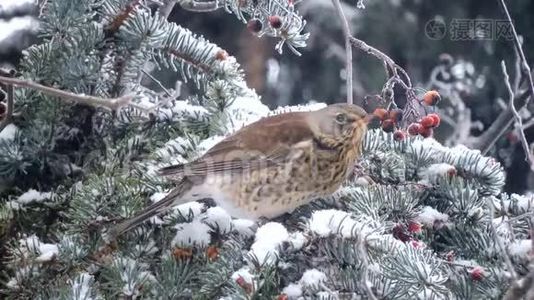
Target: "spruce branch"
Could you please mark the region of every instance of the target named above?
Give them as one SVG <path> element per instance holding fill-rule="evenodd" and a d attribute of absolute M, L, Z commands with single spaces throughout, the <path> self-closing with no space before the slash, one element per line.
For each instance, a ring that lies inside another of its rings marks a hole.
<path fill-rule="evenodd" d="M 29 88 L 39 91 L 47 95 L 57 97 L 62 100 L 90 106 L 106 108 L 112 111 L 116 111 L 125 106 L 130 105 L 134 95 L 126 95 L 116 98 L 107 99 L 98 97 L 74 93 L 42 85 L 38 83 L 29 80 L 23 79 L 0 76 L 0 82 L 10 85 Z"/>
<path fill-rule="evenodd" d="M 345 48 L 345 60 L 346 82 L 347 104 L 354 104 L 353 97 L 353 67 L 352 63 L 353 58 L 352 54 L 351 37 L 350 28 L 346 17 L 344 13 L 339 0 L 331 0 L 341 21 L 342 29 L 344 38 Z"/>
<path fill-rule="evenodd" d="M 506 250 L 506 248 L 502 240 L 498 234 L 494 224 L 492 220 L 494 216 L 494 206 L 491 200 L 490 201 L 488 197 L 488 200 L 486 201 L 490 211 L 489 212 L 490 219 L 489 224 L 491 230 L 500 252 L 509 271 L 513 280 L 517 280 L 517 275 L 513 266 L 511 259 Z"/>

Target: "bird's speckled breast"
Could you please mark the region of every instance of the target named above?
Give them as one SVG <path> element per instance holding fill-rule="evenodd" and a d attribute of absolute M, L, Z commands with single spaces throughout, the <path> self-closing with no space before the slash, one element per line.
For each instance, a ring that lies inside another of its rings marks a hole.
<path fill-rule="evenodd" d="M 329 150 L 319 151 L 310 155 L 306 153 L 288 163 L 252 171 L 244 176 L 236 176 L 234 180 L 241 180 L 241 182 L 232 180 L 232 184 L 227 184 L 220 187 L 233 203 L 224 203 L 220 206 L 233 205 L 241 209 L 244 218 L 255 219 L 261 217 L 272 218 L 292 211 L 296 208 L 311 201 L 315 198 L 331 194 L 337 190 L 345 179 L 349 170 L 351 170 L 355 160 L 359 155 L 359 150 L 352 147 L 341 147 L 337 150 Z"/>

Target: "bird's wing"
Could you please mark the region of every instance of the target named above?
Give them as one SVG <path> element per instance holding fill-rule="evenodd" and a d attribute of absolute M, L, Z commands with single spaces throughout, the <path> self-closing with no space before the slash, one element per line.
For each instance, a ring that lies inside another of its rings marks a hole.
<path fill-rule="evenodd" d="M 245 169 L 264 167 L 283 162 L 297 144 L 301 146 L 307 142 L 312 143 L 314 136 L 306 118 L 306 113 L 294 112 L 264 118 L 245 127 L 218 143 L 197 160 L 186 164 L 166 167 L 160 170 L 160 174 L 164 176 L 182 177 L 187 176 L 204 176 L 209 173 L 216 173 L 233 171 L 240 172 Z"/>

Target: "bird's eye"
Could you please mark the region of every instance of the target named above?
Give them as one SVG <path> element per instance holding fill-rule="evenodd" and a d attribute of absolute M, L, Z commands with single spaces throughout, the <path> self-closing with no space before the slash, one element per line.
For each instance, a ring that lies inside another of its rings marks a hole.
<path fill-rule="evenodd" d="M 347 118 L 346 114 L 342 113 L 338 113 L 335 118 L 336 122 L 341 125 L 343 125 L 347 123 Z"/>

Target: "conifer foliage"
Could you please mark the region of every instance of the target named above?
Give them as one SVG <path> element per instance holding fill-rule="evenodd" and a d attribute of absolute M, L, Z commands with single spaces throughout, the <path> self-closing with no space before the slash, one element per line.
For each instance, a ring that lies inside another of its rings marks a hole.
<path fill-rule="evenodd" d="M 172 185 L 155 174 L 158 168 L 190 160 L 202 154 L 225 135 L 268 114 L 292 110 L 315 110 L 325 105 L 319 103 L 270 111 L 245 83 L 240 65 L 225 50 L 180 26 L 168 22 L 157 10 L 157 1 L 132 0 L 48 0 L 40 16 L 40 42 L 27 49 L 15 77 L 76 94 L 114 100 L 127 95 L 127 101 L 116 107 L 80 104 L 30 87 L 3 87 L 12 91 L 15 105 L 12 121 L 0 132 L 0 176 L 2 183 L 0 206 L 0 297 L 10 299 L 355 299 L 501 299 L 514 279 L 527 274 L 531 243 L 529 224 L 534 199 L 500 192 L 506 177 L 498 161 L 462 146 L 448 148 L 423 135 L 370 130 L 365 138 L 363 158 L 343 187 L 332 196 L 300 208 L 289 215 L 256 224 L 248 220 L 231 218 L 223 209 L 206 203 L 194 202 L 181 205 L 122 236 L 115 245 L 107 245 L 101 237 L 109 225 L 135 214 L 149 203 L 163 198 Z M 301 32 L 305 23 L 297 13 L 292 2 L 227 0 L 218 2 L 180 2 L 184 7 L 208 10 L 220 5 L 259 34 L 279 38 L 278 51 L 285 45 L 293 52 L 304 46 L 308 35 Z M 183 98 L 178 89 L 153 90 L 140 84 L 148 65 L 175 70 L 197 91 L 195 97 Z"/>

